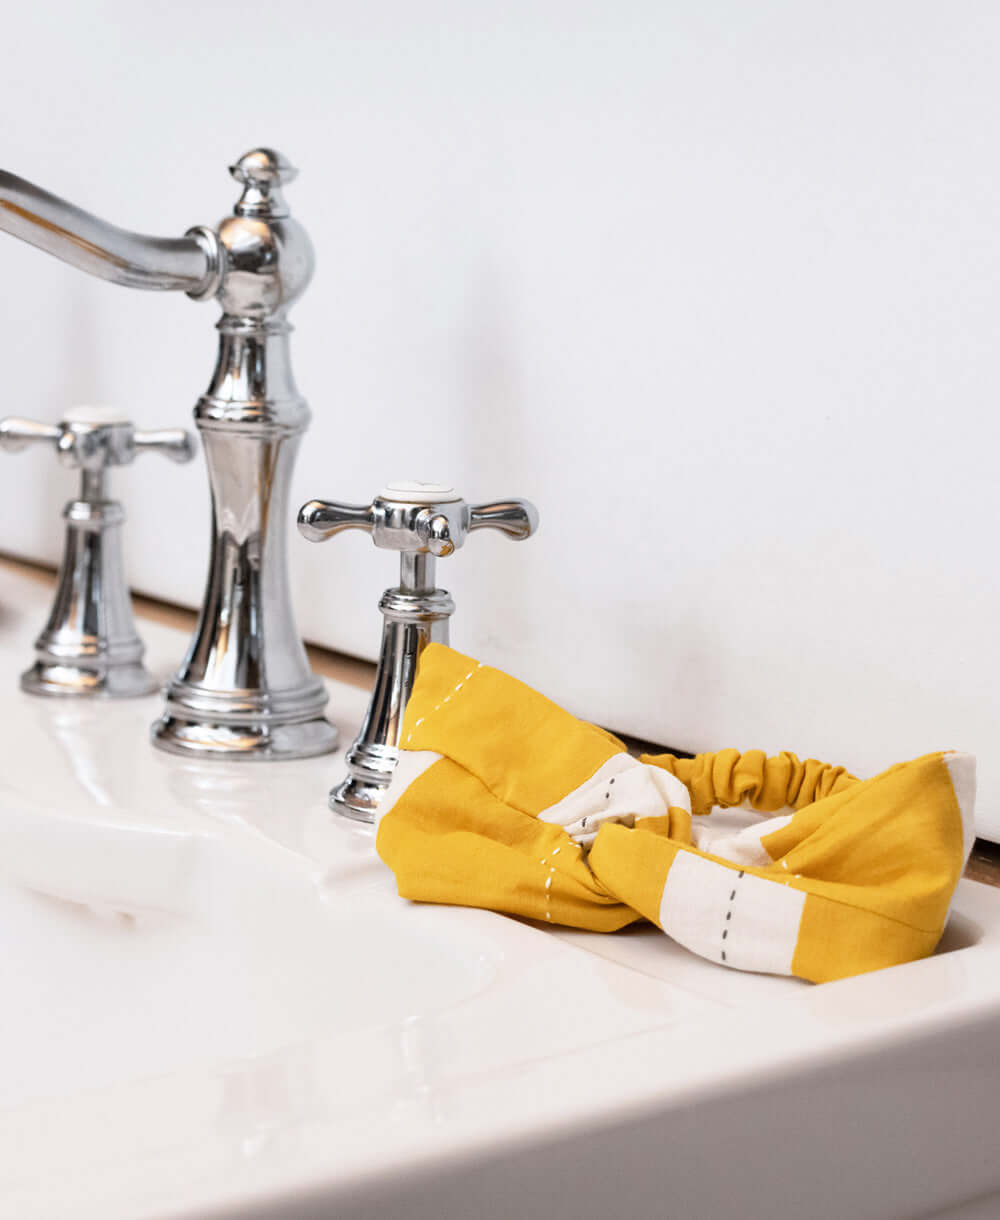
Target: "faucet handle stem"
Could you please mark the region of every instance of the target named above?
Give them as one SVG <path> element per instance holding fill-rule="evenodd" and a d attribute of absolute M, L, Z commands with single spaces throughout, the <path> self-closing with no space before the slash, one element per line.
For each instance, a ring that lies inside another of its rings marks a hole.
<path fill-rule="evenodd" d="M 487 504 L 469 505 L 468 531 L 483 528 L 496 528 L 514 540 L 522 540 L 528 538 L 537 530 L 539 520 L 538 511 L 531 502 L 521 499 L 513 499 L 505 501 Z"/>
<path fill-rule="evenodd" d="M 345 530 L 358 529 L 372 534 L 377 522 L 374 505 L 360 506 L 312 499 L 302 507 L 298 516 L 298 530 L 303 537 L 312 542 L 322 542 Z"/>
<path fill-rule="evenodd" d="M 132 443 L 136 453 L 151 451 L 160 451 L 173 462 L 182 463 L 190 461 L 194 454 L 194 444 L 192 434 L 184 429 L 177 429 L 135 430 L 132 436 Z"/>
<path fill-rule="evenodd" d="M 8 417 L 0 420 L 0 446 L 11 453 L 22 450 L 32 443 L 40 442 L 58 445 L 62 433 L 59 427 L 20 417 Z"/>

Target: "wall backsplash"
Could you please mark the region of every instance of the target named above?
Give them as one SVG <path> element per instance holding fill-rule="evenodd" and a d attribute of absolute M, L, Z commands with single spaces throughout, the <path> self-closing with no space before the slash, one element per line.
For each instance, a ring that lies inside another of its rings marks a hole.
<path fill-rule="evenodd" d="M 166 235 L 220 219 L 234 199 L 226 165 L 257 143 L 280 147 L 302 171 L 286 196 L 316 244 L 318 275 L 292 315 L 297 378 L 315 413 L 295 470 L 293 504 L 314 496 L 364 502 L 392 477 L 450 481 L 469 499 L 527 495 L 542 512 L 538 537 L 515 548 L 492 536 L 439 574 L 457 598 L 454 645 L 524 677 L 587 718 L 684 748 L 786 748 L 846 763 L 864 773 L 937 747 L 964 747 L 980 755 L 981 825 L 1000 838 L 1000 564 L 997 551 L 1000 370 L 1000 170 L 995 137 L 1000 9 L 984 3 L 719 4 L 402 3 L 282 4 L 280 29 L 270 5 L 175 4 L 168 10 L 111 0 L 94 8 L 64 3 L 8 13 L 3 166 L 120 224 Z M 142 424 L 184 424 L 213 367 L 215 305 L 125 291 L 87 278 L 2 237 L 5 412 L 55 418 L 66 404 L 98 401 L 123 406 Z M 207 559 L 208 501 L 203 463 L 122 471 L 131 577 L 138 589 L 191 605 L 200 601 Z M 352 535 L 312 549 L 288 528 L 299 625 L 310 640 L 373 657 L 381 631 L 376 599 L 395 574 L 393 560 Z M 75 481 L 39 452 L 2 466 L 3 551 L 54 560 L 63 536 L 59 512 Z"/>

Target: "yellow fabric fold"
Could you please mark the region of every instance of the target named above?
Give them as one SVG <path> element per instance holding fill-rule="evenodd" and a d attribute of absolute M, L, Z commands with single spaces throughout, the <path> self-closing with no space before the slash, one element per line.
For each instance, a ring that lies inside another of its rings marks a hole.
<path fill-rule="evenodd" d="M 606 891 L 561 829 L 503 803 L 473 774 L 444 757 L 407 789 L 405 804 L 381 819 L 378 835 L 378 852 L 396 873 L 400 895 L 412 900 L 484 907 L 509 914 L 600 931 L 614 931 L 639 918 L 638 914 Z M 546 888 L 545 881 L 552 875 L 555 883 Z"/>
<path fill-rule="evenodd" d="M 476 906 L 606 933 L 645 917 L 695 953 L 730 967 L 794 975 L 819 982 L 923 957 L 935 948 L 972 841 L 974 759 L 948 751 L 925 755 L 862 782 L 840 767 L 794 755 L 724 750 L 685 760 L 666 754 L 633 759 L 614 736 L 573 716 L 519 681 L 438 644 L 424 650 L 402 729 L 403 756 L 378 822 L 377 847 L 407 899 Z M 733 828 L 732 806 L 744 806 L 746 825 Z"/>

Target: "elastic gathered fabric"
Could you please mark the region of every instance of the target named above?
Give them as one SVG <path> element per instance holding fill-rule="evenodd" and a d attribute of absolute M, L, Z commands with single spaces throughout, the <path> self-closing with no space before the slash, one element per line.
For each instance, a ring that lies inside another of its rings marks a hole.
<path fill-rule="evenodd" d="M 395 874 L 400 894 L 411 900 L 477 906 L 548 922 L 609 933 L 644 918 L 685 948 L 725 967 L 826 981 L 908 961 L 934 952 L 973 840 L 975 761 L 971 756 L 944 750 L 899 764 L 866 781 L 821 760 L 728 749 L 684 759 L 667 754 L 632 758 L 617 737 L 577 719 L 530 687 L 439 644 L 425 648 L 403 724 L 399 764 L 381 808 L 376 849 Z"/>
<path fill-rule="evenodd" d="M 788 751 L 769 757 L 762 750 L 752 750 L 742 753 L 735 749 L 725 749 L 714 753 L 701 753 L 692 758 L 683 758 L 668 754 L 640 756 L 642 762 L 663 768 L 680 779 L 690 793 L 693 815 L 708 815 L 713 807 L 726 808 L 749 802 L 753 809 L 762 812 L 773 812 L 789 807 L 796 810 L 859 782 L 846 768 L 810 759 L 803 761 Z"/>

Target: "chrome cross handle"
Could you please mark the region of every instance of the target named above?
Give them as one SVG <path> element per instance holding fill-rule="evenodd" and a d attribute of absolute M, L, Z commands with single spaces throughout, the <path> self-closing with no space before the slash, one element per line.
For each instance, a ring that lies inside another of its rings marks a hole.
<path fill-rule="evenodd" d="M 361 732 L 346 754 L 347 777 L 329 793 L 330 808 L 359 821 L 371 822 L 394 772 L 404 711 L 411 693 L 419 655 L 428 642 L 448 643 L 450 617 L 456 607 L 448 591 L 434 587 L 435 558 L 448 556 L 462 546 L 471 530 L 494 527 L 515 540 L 525 539 L 537 530 L 538 512 L 529 501 L 515 499 L 470 506 L 451 487 L 413 482 L 389 484 L 367 507 L 312 500 L 302 507 L 297 528 L 306 539 L 318 543 L 346 530 L 359 529 L 370 534 L 376 546 L 400 552 L 400 581 L 384 592 L 379 606 L 384 619 L 380 660 L 370 704 Z"/>
<path fill-rule="evenodd" d="M 0 420 L 0 447 L 15 453 L 34 443 L 52 444 L 60 460 L 66 466 L 92 472 L 100 471 L 109 466 L 127 465 L 141 452 L 160 451 L 175 462 L 188 462 L 194 454 L 193 436 L 183 428 L 140 431 L 123 415 L 111 409 L 100 407 L 79 407 L 68 410 L 57 424 L 51 425 L 19 417 L 10 417 Z"/>
<path fill-rule="evenodd" d="M 512 500 L 470 506 L 452 488 L 434 484 L 410 482 L 389 484 L 367 507 L 316 500 L 308 502 L 299 512 L 298 527 L 303 537 L 312 542 L 323 541 L 345 530 L 360 529 L 371 534 L 375 545 L 387 549 L 446 557 L 462 546 L 470 531 L 483 528 L 496 528 L 515 540 L 526 539 L 536 530 L 538 522 L 537 509 L 527 500 Z"/>
<path fill-rule="evenodd" d="M 126 515 L 120 503 L 107 497 L 106 472 L 109 467 L 129 464 L 140 452 L 158 451 L 177 462 L 187 462 L 194 454 L 193 437 L 183 429 L 140 431 L 121 413 L 103 407 L 82 407 L 67 411 L 57 425 L 50 425 L 13 416 L 0 420 L 0 447 L 16 452 L 35 442 L 53 445 L 62 464 L 81 470 L 80 496 L 65 506 L 66 534 L 57 590 L 48 622 L 35 644 L 36 661 L 21 677 L 22 688 L 34 694 L 70 696 L 133 696 L 151 693 L 158 685 L 142 664 L 144 649 L 136 630 L 122 561 L 121 528 Z"/>

